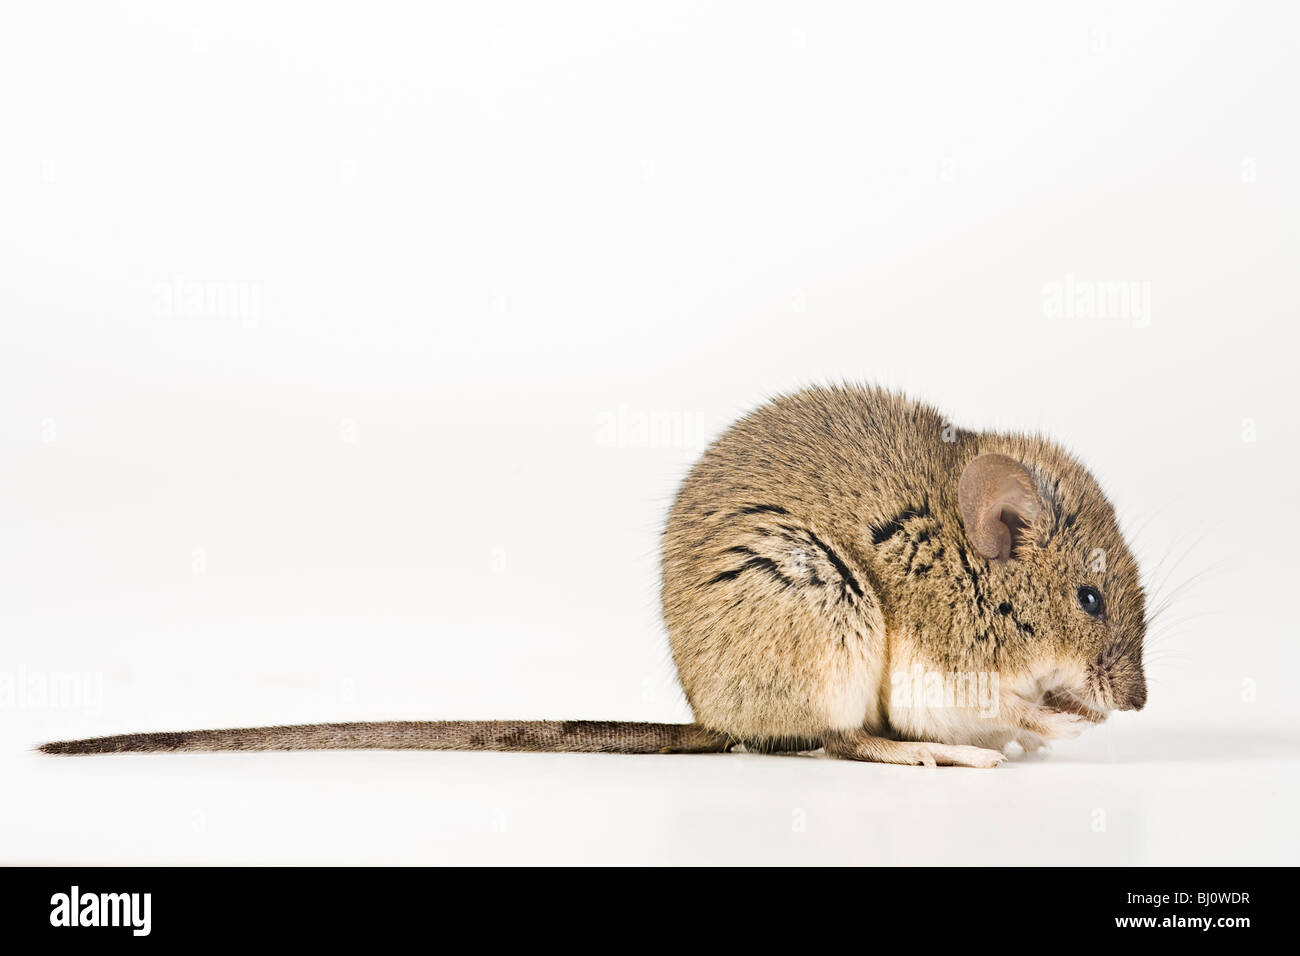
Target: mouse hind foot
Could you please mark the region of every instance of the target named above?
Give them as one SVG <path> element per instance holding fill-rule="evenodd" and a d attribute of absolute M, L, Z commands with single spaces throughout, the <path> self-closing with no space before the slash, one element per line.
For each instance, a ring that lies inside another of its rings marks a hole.
<path fill-rule="evenodd" d="M 1006 759 L 1001 751 L 965 745 L 957 745 L 920 741 L 901 741 L 873 736 L 865 731 L 842 731 L 827 734 L 823 740 L 827 755 L 843 759 L 904 765 L 943 766 L 956 766 L 978 768 L 994 768 Z"/>

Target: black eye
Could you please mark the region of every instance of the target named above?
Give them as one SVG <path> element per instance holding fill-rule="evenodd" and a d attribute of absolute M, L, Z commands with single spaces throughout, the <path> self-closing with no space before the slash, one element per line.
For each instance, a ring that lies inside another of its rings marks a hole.
<path fill-rule="evenodd" d="M 1090 616 L 1097 617 L 1102 613 L 1103 607 L 1101 595 L 1096 589 L 1090 586 L 1084 586 L 1079 588 L 1076 595 L 1078 603 L 1081 609 Z"/>

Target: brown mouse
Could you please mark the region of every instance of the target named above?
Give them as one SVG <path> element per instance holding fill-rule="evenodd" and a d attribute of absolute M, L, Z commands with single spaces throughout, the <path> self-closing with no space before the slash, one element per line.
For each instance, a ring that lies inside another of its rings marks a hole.
<path fill-rule="evenodd" d="M 995 766 L 1012 740 L 1028 751 L 1051 739 L 1073 736 L 1117 710 L 1141 710 L 1147 697 L 1142 658 L 1146 616 L 1138 569 L 1104 493 L 1085 467 L 1058 446 L 1042 437 L 961 430 L 930 408 L 876 387 L 811 388 L 775 400 L 740 420 L 711 445 L 684 481 L 662 539 L 662 604 L 678 674 L 696 720 L 691 725 L 584 721 L 447 721 L 356 723 L 132 734 L 44 744 L 45 753 L 74 754 L 162 751 L 368 749 L 487 750 L 638 753 L 816 749 L 837 757 L 901 764 Z"/>

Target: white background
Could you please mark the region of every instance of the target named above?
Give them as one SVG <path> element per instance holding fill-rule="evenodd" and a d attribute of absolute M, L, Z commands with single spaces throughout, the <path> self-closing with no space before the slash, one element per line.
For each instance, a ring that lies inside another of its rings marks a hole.
<path fill-rule="evenodd" d="M 289 5 L 27 4 L 7 9 L 0 41 L 0 685 L 0 860 L 34 862 L 799 862 L 1300 863 L 1296 594 L 1297 232 L 1296 15 L 1289 5 L 791 5 L 638 4 Z M 688 720 L 657 612 L 657 537 L 676 486 L 705 444 L 734 417 L 784 389 L 842 379 L 887 383 L 938 405 L 963 426 L 1043 429 L 1089 461 L 1130 527 L 1156 597 L 1174 598 L 1149 640 L 1150 704 L 1070 743 L 990 772 L 886 767 L 803 757 L 632 757 L 390 753 L 47 758 L 28 750 L 40 740 L 126 731 L 345 719 L 537 717 Z M 1139 292 L 1128 314 L 1099 316 L 1085 296 L 1118 287 Z M 62 675 L 85 675 L 82 699 L 40 700 L 31 689 Z"/>

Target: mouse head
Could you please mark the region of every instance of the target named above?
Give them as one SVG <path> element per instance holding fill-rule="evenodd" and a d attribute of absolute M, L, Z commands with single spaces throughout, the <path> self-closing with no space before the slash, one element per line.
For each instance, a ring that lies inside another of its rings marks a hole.
<path fill-rule="evenodd" d="M 1005 449 L 978 454 L 966 464 L 958 482 L 958 503 L 968 543 L 988 564 L 986 598 L 994 610 L 994 628 L 1007 666 L 1018 673 L 1035 675 L 1035 692 L 1051 704 L 1080 711 L 1141 710 L 1148 696 L 1142 659 L 1145 630 L 1145 599 L 1134 559 L 1120 531 L 1112 508 L 1094 479 L 1078 462 L 1048 442 L 1018 438 L 1004 441 Z"/>

